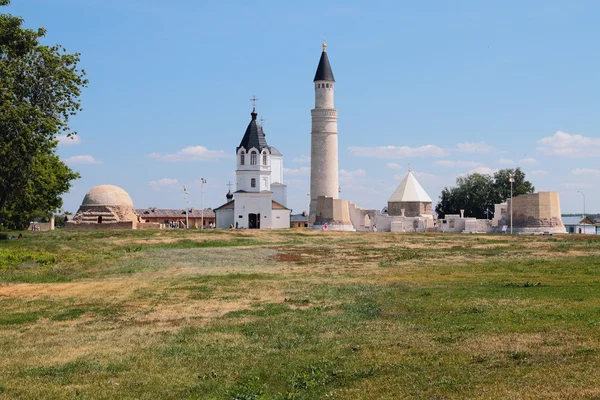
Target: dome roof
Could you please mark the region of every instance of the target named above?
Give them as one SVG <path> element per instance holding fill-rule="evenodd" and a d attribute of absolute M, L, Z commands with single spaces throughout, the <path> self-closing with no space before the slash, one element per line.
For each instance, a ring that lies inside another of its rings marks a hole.
<path fill-rule="evenodd" d="M 113 185 L 100 185 L 95 187 L 87 193 L 83 200 L 82 205 L 85 206 L 100 205 L 123 206 L 133 207 L 133 203 L 131 198 L 127 192 L 121 188 Z"/>
<path fill-rule="evenodd" d="M 269 148 L 272 156 L 273 155 L 282 155 L 279 151 L 279 150 L 272 146 L 269 146 Z"/>

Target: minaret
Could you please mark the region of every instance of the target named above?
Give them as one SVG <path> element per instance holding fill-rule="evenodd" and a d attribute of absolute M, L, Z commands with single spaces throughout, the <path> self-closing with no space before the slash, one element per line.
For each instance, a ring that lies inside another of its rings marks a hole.
<path fill-rule="evenodd" d="M 317 213 L 316 206 L 318 196 L 325 196 L 338 199 L 338 143 L 337 120 L 337 111 L 334 107 L 334 85 L 335 81 L 326 51 L 326 44 L 323 42 L 323 50 L 314 79 L 315 101 L 315 108 L 311 110 L 312 120 L 311 147 L 311 157 L 310 206 L 309 223 L 311 224 L 315 221 Z"/>

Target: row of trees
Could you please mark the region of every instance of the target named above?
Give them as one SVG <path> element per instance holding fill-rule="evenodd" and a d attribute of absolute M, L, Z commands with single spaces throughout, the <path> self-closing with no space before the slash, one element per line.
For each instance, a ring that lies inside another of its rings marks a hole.
<path fill-rule="evenodd" d="M 444 218 L 446 214 L 459 214 L 461 209 L 465 209 L 465 216 L 480 218 L 493 217 L 494 205 L 505 201 L 510 198 L 511 190 L 510 175 L 514 175 L 513 190 L 513 196 L 529 193 L 533 193 L 535 189 L 531 182 L 525 180 L 525 173 L 519 168 L 514 169 L 503 169 L 491 175 L 475 173 L 465 176 L 457 177 L 456 186 L 443 189 L 438 203 L 435 210 L 439 218 Z"/>
<path fill-rule="evenodd" d="M 80 177 L 56 156 L 57 138 L 58 134 L 75 135 L 69 126 L 69 119 L 82 109 L 79 100 L 82 88 L 88 86 L 84 71 L 77 67 L 81 57 L 78 53 L 70 54 L 60 45 L 48 46 L 40 43 L 45 34 L 45 29 L 32 30 L 24 28 L 22 18 L 0 13 L 0 226 L 21 230 L 35 217 L 46 216 L 62 206 L 61 195 L 69 190 L 71 181 Z M 0 6 L 7 6 L 11 0 L 0 0 Z"/>

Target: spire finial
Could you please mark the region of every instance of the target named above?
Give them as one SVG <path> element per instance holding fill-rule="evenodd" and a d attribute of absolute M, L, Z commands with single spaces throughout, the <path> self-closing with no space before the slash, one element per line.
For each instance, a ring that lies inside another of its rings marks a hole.
<path fill-rule="evenodd" d="M 408 172 L 411 172 L 411 166 L 409 162 L 408 165 Z"/>
<path fill-rule="evenodd" d="M 255 110 L 256 106 L 256 103 L 259 99 L 254 96 L 249 100 L 252 102 L 253 109 Z"/>
<path fill-rule="evenodd" d="M 326 52 L 327 45 L 326 43 L 326 39 L 324 35 L 323 38 L 323 45 L 322 43 L 323 52 Z"/>
<path fill-rule="evenodd" d="M 260 122 L 260 128 L 262 133 L 264 134 L 264 121 L 265 121 L 263 117 L 261 117 Z"/>

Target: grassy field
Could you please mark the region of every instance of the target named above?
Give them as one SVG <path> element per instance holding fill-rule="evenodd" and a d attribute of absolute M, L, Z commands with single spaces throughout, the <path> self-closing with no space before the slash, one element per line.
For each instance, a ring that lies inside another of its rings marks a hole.
<path fill-rule="evenodd" d="M 174 231 L 128 231 L 27 233 L 22 240 L 0 241 L 0 399 L 189 399 L 523 399 L 600 399 L 600 238 L 593 236 L 516 236 L 316 232 L 296 230 L 266 232 L 250 231 Z"/>

